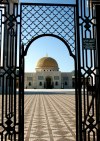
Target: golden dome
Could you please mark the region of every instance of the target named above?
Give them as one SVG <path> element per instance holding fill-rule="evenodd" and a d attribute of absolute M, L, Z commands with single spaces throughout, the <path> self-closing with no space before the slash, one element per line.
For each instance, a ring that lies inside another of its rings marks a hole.
<path fill-rule="evenodd" d="M 50 69 L 48 68 L 53 69 L 58 69 L 58 65 L 55 59 L 54 59 L 50 57 L 44 57 L 42 58 L 41 58 L 38 62 L 36 66 L 36 69 Z"/>

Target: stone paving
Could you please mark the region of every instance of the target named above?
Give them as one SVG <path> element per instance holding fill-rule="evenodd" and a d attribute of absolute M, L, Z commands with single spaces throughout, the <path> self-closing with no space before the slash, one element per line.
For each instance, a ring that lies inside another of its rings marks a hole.
<path fill-rule="evenodd" d="M 24 114 L 25 114 L 24 119 L 24 134 L 24 141 L 76 141 L 75 132 L 76 134 L 75 127 L 75 91 L 66 91 L 60 90 L 55 91 L 51 90 L 47 91 L 48 90 L 42 91 L 38 90 L 34 91 L 30 90 L 26 90 L 28 91 L 25 91 Z M 86 137 L 89 141 L 93 141 L 94 139 L 97 140 L 96 133 L 97 132 L 95 127 L 94 127 L 96 120 L 95 114 L 96 115 L 95 106 L 90 110 L 89 115 L 87 118 L 87 122 L 86 123 L 90 130 L 88 128 L 87 132 Z M 95 100 L 92 99 L 91 95 L 89 95 L 88 100 L 86 96 L 85 98 L 86 102 L 85 103 L 85 107 L 87 107 L 87 103 L 89 106 L 89 102 L 91 105 L 91 101 L 94 102 L 94 106 L 95 104 Z M 2 97 L 0 94 L 0 116 L 1 114 L 2 112 Z M 18 111 L 18 105 L 17 107 L 19 97 L 17 95 L 16 98 L 16 115 Z M 1 133 L 2 131 L 5 139 L 6 131 L 3 131 L 4 129 L 1 124 L 0 129 L 0 131 Z M 3 99 L 8 101 L 9 104 L 9 98 L 8 96 L 6 100 L 6 95 L 4 95 Z M 4 125 L 7 126 L 7 118 L 4 118 Z M 84 118 L 84 111 L 82 109 L 83 116 L 83 120 Z M 2 116 L 1 116 L 0 117 L 0 121 L 2 121 Z M 93 126 L 93 131 L 92 133 L 91 127 Z M 16 118 L 17 121 L 15 122 L 18 122 L 18 118 Z M 4 114 L 5 112 L 5 108 L 3 108 L 4 110 Z M 6 139 L 8 139 L 8 136 L 6 136 Z M 6 104 L 5 104 L 4 107 L 8 105 Z M 13 124 L 9 122 L 9 124 Z M 0 135 L 0 139 L 1 141 L 1 137 Z M 84 104 L 84 102 L 81 103 Z M 94 116 L 91 115 L 93 115 L 94 113 Z M 16 129 L 17 131 L 17 126 Z M 16 138 L 17 140 L 17 135 Z M 93 121 L 93 125 L 92 124 Z"/>
<path fill-rule="evenodd" d="M 76 141 L 75 136 L 75 97 L 74 92 L 70 94 L 68 92 L 65 94 L 45 94 L 37 94 L 25 95 L 25 125 L 24 130 L 25 134 L 24 139 L 26 141 Z"/>

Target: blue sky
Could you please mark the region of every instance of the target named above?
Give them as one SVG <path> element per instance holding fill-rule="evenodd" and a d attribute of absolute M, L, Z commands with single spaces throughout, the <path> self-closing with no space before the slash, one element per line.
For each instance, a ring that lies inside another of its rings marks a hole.
<path fill-rule="evenodd" d="M 76 0 L 37 0 L 39 1 L 35 0 L 18 0 L 21 2 L 29 2 L 34 3 L 32 2 L 37 3 L 59 3 L 66 4 L 64 3 L 71 4 L 75 4 L 76 2 Z"/>
<path fill-rule="evenodd" d="M 69 52 L 67 48 L 64 43 L 59 40 L 59 39 L 52 37 L 43 37 L 41 38 L 40 38 L 34 41 L 29 48 L 28 53 L 27 51 L 27 56 L 25 58 L 25 71 L 27 72 L 31 72 L 35 71 L 35 67 L 37 62 L 40 58 L 45 57 L 47 55 L 49 56 L 47 57 L 51 57 L 55 59 L 58 63 L 60 70 L 61 71 L 65 72 L 69 71 L 67 72 L 74 70 L 74 61 L 72 57 L 70 57 Z"/>

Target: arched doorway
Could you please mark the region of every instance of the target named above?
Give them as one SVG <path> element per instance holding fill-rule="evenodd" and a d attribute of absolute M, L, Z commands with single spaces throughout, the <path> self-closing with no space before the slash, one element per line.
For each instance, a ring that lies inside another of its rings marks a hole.
<path fill-rule="evenodd" d="M 51 77 L 47 76 L 49 77 L 46 77 L 46 89 L 52 89 L 53 88 L 52 81 Z"/>

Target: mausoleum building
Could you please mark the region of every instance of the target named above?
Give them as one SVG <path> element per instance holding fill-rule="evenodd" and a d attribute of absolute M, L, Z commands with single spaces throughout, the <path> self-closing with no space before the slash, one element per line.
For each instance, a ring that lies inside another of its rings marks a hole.
<path fill-rule="evenodd" d="M 36 72 L 31 73 L 29 72 L 25 73 L 25 86 L 23 86 L 27 89 L 61 89 L 61 88 L 65 89 L 74 88 L 74 71 L 70 72 L 61 72 L 59 69 L 59 68 L 58 64 L 56 60 L 50 57 L 44 57 L 38 60 L 40 61 L 37 62 L 36 69 L 35 67 Z"/>

